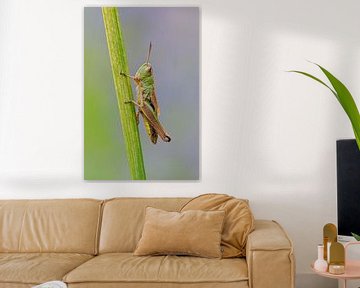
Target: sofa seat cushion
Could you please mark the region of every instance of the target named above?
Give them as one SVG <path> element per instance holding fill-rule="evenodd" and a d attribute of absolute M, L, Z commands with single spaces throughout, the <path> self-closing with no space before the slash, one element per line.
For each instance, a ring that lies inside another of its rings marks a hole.
<path fill-rule="evenodd" d="M 59 253 L 0 253 L 0 283 L 37 284 L 53 280 L 61 280 L 63 276 L 78 266 L 92 258 L 93 256 L 85 254 Z"/>
<path fill-rule="evenodd" d="M 1 283 L 0 281 L 0 288 L 31 288 L 35 286 L 32 284 L 27 284 L 11 283 Z"/>
<path fill-rule="evenodd" d="M 239 282 L 208 282 L 186 283 L 172 283 L 168 282 L 156 283 L 143 282 L 141 283 L 129 282 L 125 283 L 115 282 L 110 283 L 110 282 L 85 283 L 74 283 L 68 284 L 68 288 L 128 288 L 249 288 L 247 281 L 243 281 Z M 21 287 L 3 287 L 5 288 L 19 288 Z M 1 285 L 0 283 L 0 288 L 3 288 Z"/>
<path fill-rule="evenodd" d="M 64 277 L 64 281 L 68 283 L 93 283 L 110 282 L 114 283 L 118 282 L 133 283 L 212 283 L 220 283 L 247 282 L 248 276 L 247 265 L 244 259 L 209 259 L 197 257 L 181 256 L 135 256 L 130 253 L 111 253 L 98 256 L 78 267 Z"/>

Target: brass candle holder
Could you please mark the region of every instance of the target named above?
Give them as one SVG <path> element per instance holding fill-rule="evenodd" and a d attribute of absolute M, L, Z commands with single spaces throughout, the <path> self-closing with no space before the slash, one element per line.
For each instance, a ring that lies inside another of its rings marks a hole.
<path fill-rule="evenodd" d="M 323 228 L 323 232 L 324 254 L 324 258 L 329 264 L 328 268 L 328 272 L 332 274 L 341 274 L 345 273 L 345 250 L 342 244 L 337 242 L 337 227 L 331 223 L 327 223 Z"/>
<path fill-rule="evenodd" d="M 345 250 L 344 246 L 341 243 L 335 242 L 331 244 L 330 249 L 330 257 L 329 268 L 329 273 L 334 274 L 341 274 L 345 273 Z"/>
<path fill-rule="evenodd" d="M 324 253 L 324 260 L 325 260 L 329 263 L 328 255 L 329 249 L 332 243 L 337 242 L 337 228 L 334 224 L 330 223 L 327 223 L 323 228 L 323 235 Z"/>

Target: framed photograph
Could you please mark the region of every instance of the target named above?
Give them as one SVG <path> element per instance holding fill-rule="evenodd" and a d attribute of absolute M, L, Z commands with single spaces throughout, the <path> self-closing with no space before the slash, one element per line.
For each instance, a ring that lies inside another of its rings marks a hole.
<path fill-rule="evenodd" d="M 199 180 L 199 87 L 200 83 L 199 64 L 199 7 L 86 7 L 84 11 L 84 180 Z M 127 140 L 125 120 L 130 122 L 139 135 L 137 141 L 133 142 Z M 119 46 L 112 46 L 109 33 L 121 33 L 121 52 L 117 52 Z M 119 82 L 131 85 L 132 98 L 119 90 Z M 110 10 L 112 18 L 107 22 L 106 11 Z M 143 162 L 133 164 L 134 158 L 139 159 Z M 118 55 L 126 56 L 127 62 L 121 59 Z M 124 109 L 134 111 L 127 115 Z M 136 151 L 131 153 L 133 146 L 137 146 Z M 142 171 L 135 170 L 142 165 Z"/>

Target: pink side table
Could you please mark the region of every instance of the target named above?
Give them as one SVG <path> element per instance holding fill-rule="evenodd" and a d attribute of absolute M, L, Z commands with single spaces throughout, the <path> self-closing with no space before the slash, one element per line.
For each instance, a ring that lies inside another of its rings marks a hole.
<path fill-rule="evenodd" d="M 360 279 L 360 260 L 347 260 L 347 248 L 352 245 L 360 245 L 360 241 L 358 242 L 350 242 L 344 245 L 345 247 L 345 272 L 346 273 L 337 275 L 326 272 L 320 272 L 314 269 L 313 264 L 311 266 L 312 270 L 317 274 L 321 276 L 340 280 L 343 280 L 343 288 L 347 288 L 347 280 L 349 280 Z"/>

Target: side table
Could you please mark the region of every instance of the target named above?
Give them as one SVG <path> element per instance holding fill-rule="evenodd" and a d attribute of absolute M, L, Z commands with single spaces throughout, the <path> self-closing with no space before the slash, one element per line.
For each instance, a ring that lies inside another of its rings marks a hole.
<path fill-rule="evenodd" d="M 337 275 L 326 272 L 322 272 L 315 270 L 313 264 L 311 266 L 312 270 L 317 274 L 323 277 L 331 278 L 341 280 L 343 280 L 343 288 L 347 288 L 347 281 L 350 280 L 360 279 L 360 260 L 347 260 L 347 248 L 352 245 L 360 245 L 360 242 L 349 242 L 344 245 L 345 249 L 345 272 L 346 273 Z"/>

